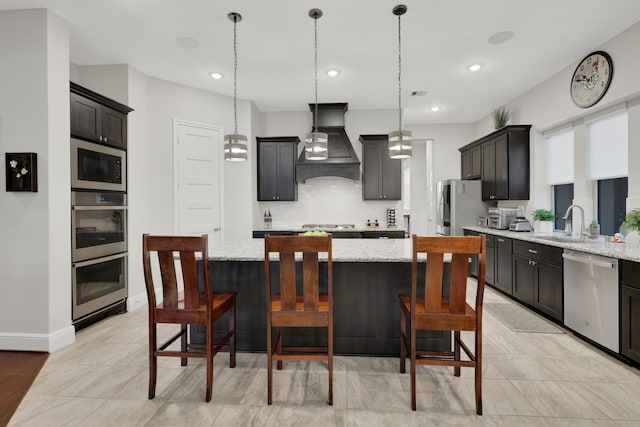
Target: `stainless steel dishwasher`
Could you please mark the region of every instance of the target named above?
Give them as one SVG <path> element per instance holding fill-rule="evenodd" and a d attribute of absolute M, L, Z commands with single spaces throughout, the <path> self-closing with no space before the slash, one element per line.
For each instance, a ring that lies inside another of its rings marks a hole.
<path fill-rule="evenodd" d="M 563 254 L 564 264 L 564 321 L 565 325 L 578 333 L 615 352 L 619 352 L 619 317 L 618 280 L 618 259 L 574 251 L 565 249 Z"/>

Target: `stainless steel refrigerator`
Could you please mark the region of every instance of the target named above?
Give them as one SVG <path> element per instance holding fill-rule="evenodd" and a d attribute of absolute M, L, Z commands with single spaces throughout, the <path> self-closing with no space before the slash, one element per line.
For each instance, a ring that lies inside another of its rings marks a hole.
<path fill-rule="evenodd" d="M 462 236 L 463 232 L 462 227 L 476 225 L 479 217 L 487 215 L 487 208 L 481 197 L 481 181 L 477 180 L 465 180 L 451 179 L 449 180 L 439 181 L 437 185 L 437 215 L 436 230 L 437 234 L 443 235 Z"/>

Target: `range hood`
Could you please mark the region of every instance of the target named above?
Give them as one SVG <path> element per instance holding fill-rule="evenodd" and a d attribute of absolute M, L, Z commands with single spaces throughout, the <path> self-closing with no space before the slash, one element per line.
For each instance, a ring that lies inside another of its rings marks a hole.
<path fill-rule="evenodd" d="M 348 103 L 326 103 L 318 104 L 317 121 L 318 132 L 328 133 L 328 158 L 324 160 L 306 160 L 303 150 L 296 164 L 296 182 L 303 182 L 308 179 L 323 176 L 331 176 L 342 177 L 356 181 L 360 180 L 360 162 L 346 133 L 344 125 L 344 116 L 348 106 Z M 314 112 L 315 104 L 309 104 L 310 111 Z"/>

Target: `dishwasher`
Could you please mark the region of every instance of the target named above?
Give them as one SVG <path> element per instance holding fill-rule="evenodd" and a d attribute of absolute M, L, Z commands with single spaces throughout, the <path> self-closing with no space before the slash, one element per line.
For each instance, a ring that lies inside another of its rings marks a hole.
<path fill-rule="evenodd" d="M 566 326 L 587 338 L 615 352 L 619 352 L 619 317 L 618 276 L 618 259 L 564 249 L 563 253 L 564 281 L 564 322 Z"/>

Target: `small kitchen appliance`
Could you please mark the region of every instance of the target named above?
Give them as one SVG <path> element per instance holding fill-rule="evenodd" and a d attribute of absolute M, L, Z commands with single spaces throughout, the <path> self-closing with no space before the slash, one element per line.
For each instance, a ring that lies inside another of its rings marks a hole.
<path fill-rule="evenodd" d="M 531 225 L 529 221 L 525 218 L 523 217 L 515 217 L 511 223 L 509 227 L 510 232 L 511 231 L 522 232 L 530 232 L 531 230 Z"/>
<path fill-rule="evenodd" d="M 492 207 L 488 209 L 489 213 L 489 228 L 500 229 L 509 229 L 511 223 L 517 215 L 517 208 Z"/>

